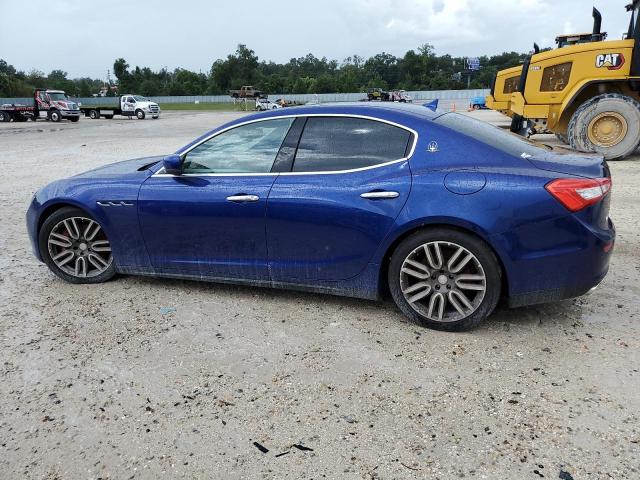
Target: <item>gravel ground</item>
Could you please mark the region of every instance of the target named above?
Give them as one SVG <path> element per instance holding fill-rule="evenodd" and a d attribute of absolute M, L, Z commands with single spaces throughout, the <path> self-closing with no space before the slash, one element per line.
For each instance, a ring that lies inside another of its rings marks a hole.
<path fill-rule="evenodd" d="M 81 120 L 78 124 L 38 122 L 0 125 L 0 155 L 4 179 L 0 188 L 0 477 L 49 479 L 106 478 L 347 478 L 628 479 L 640 478 L 640 302 L 639 157 L 611 164 L 614 180 L 612 215 L 619 233 L 610 273 L 599 289 L 589 296 L 553 304 L 497 312 L 477 330 L 463 335 L 429 331 L 408 323 L 392 304 L 275 290 L 123 276 L 102 286 L 74 286 L 61 282 L 31 255 L 23 215 L 33 193 L 47 182 L 120 159 L 171 152 L 200 133 L 240 114 L 167 113 L 159 120 Z M 479 112 L 479 117 L 495 119 L 491 112 Z"/>

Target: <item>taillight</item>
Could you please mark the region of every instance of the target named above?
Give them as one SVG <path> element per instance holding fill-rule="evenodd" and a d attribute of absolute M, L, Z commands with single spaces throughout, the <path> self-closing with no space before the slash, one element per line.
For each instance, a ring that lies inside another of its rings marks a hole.
<path fill-rule="evenodd" d="M 611 189 L 611 178 L 585 179 L 565 178 L 552 181 L 545 186 L 547 191 L 570 211 L 576 212 L 596 203 L 597 203 L 608 194 Z"/>

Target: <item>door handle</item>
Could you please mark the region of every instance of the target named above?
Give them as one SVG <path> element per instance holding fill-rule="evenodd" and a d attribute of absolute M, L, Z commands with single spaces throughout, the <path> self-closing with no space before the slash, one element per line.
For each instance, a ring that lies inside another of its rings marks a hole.
<path fill-rule="evenodd" d="M 259 201 L 260 197 L 256 195 L 234 195 L 232 196 L 226 197 L 226 200 L 229 201 L 238 203 L 255 202 Z"/>
<path fill-rule="evenodd" d="M 397 192 L 393 191 L 374 191 L 372 192 L 363 193 L 359 196 L 366 199 L 394 199 L 399 197 L 401 195 Z"/>

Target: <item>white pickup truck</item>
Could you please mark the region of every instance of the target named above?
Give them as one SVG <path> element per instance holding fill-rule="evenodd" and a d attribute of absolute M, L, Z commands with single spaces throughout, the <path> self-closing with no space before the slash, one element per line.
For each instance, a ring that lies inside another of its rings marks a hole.
<path fill-rule="evenodd" d="M 147 115 L 156 120 L 160 115 L 160 108 L 158 104 L 149 100 L 145 97 L 138 95 L 126 94 L 119 97 L 108 97 L 96 98 L 80 105 L 80 109 L 86 117 L 93 119 L 98 119 L 102 117 L 110 119 L 115 115 L 119 115 L 144 119 Z"/>

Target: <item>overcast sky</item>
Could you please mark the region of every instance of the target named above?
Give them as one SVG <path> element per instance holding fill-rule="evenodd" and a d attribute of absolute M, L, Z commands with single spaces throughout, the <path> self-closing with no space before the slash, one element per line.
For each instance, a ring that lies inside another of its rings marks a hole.
<path fill-rule="evenodd" d="M 47 73 L 53 69 L 64 69 L 72 77 L 89 76 L 103 79 L 117 57 L 124 57 L 130 65 L 149 66 L 154 69 L 179 67 L 208 72 L 212 62 L 233 52 L 239 42 L 256 51 L 260 59 L 281 62 L 311 53 L 340 61 L 355 54 L 365 57 L 384 51 L 399 56 L 425 43 L 432 43 L 439 54 L 448 53 L 459 56 L 489 55 L 511 50 L 528 51 L 536 40 L 542 47 L 553 46 L 555 34 L 592 31 L 591 6 L 596 5 L 603 14 L 603 30 L 609 32 L 609 39 L 619 38 L 627 30 L 629 17 L 623 6 L 630 0 L 321 0 L 314 1 L 292 0 L 252 1 L 158 0 L 0 0 L 0 57 L 21 70 L 39 69 Z"/>

